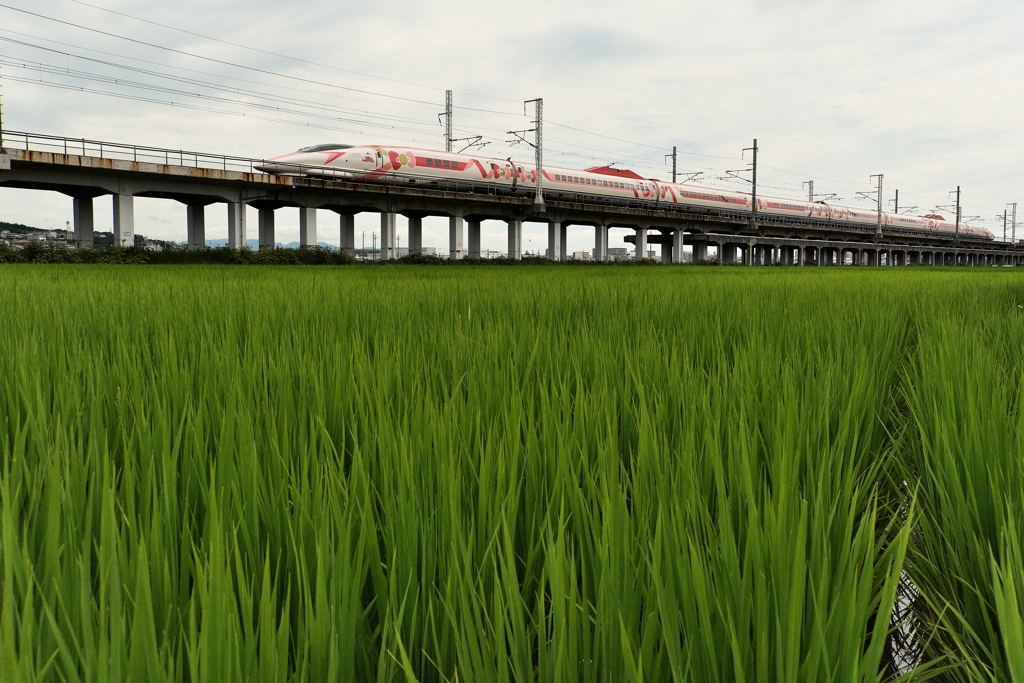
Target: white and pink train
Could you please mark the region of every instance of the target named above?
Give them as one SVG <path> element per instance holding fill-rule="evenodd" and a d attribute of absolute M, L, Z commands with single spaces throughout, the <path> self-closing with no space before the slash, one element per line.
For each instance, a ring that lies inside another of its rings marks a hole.
<path fill-rule="evenodd" d="M 330 179 L 430 185 L 452 180 L 486 185 L 509 193 L 534 194 L 537 172 L 533 164 L 521 164 L 514 161 L 421 149 L 333 144 L 320 144 L 266 160 L 255 168 L 270 174 L 311 176 Z M 561 195 L 586 195 L 636 201 L 666 208 L 677 205 L 728 214 L 750 214 L 752 197 L 748 193 L 647 179 L 627 170 L 604 167 L 577 170 L 545 166 L 543 170 L 543 188 L 546 196 L 556 199 Z M 783 217 L 875 226 L 878 220 L 877 211 L 803 200 L 758 196 L 757 215 Z M 958 229 L 954 221 L 935 214 L 920 216 L 883 212 L 883 229 L 892 232 L 918 232 L 954 234 Z M 993 234 L 982 226 L 961 222 L 959 230 L 961 237 L 993 240 Z"/>

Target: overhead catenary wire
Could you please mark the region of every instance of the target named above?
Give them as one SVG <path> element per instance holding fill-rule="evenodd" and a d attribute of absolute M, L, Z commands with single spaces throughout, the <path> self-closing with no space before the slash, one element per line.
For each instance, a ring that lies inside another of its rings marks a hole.
<path fill-rule="evenodd" d="M 204 100 L 215 103 L 224 104 L 241 104 L 259 110 L 304 116 L 310 118 L 341 123 L 357 124 L 369 127 L 416 134 L 426 134 L 432 131 L 426 128 L 411 128 L 404 126 L 381 124 L 375 124 L 361 120 L 317 114 L 252 102 L 237 100 L 151 85 L 120 81 L 116 79 L 93 76 L 84 76 L 80 74 L 75 77 L 83 80 L 104 83 L 110 85 L 124 85 L 139 90 L 157 92 Z M 30 83 L 53 83 L 29 78 L 12 78 L 8 80 Z M 38 72 L 61 76 L 61 72 L 56 72 L 52 69 L 40 68 Z M 9 65 L 6 61 L 0 60 L 4 65 Z"/>
<path fill-rule="evenodd" d="M 346 132 L 358 135 L 366 135 L 368 131 L 283 119 L 255 114 L 219 109 L 191 104 L 181 103 L 101 90 L 80 86 L 43 81 L 18 77 L 4 77 L 8 81 L 28 83 L 59 89 L 84 92 L 121 99 L 172 106 L 178 108 L 236 116 L 254 120 L 259 120 L 315 129 Z"/>
<path fill-rule="evenodd" d="M 435 90 L 441 89 L 436 85 L 430 85 L 397 79 L 343 68 L 327 64 L 230 41 L 139 17 L 133 15 L 77 0 L 68 0 L 69 2 L 133 20 L 215 42 L 293 61 L 344 73 L 405 85 Z M 458 91 L 452 91 L 456 94 L 484 99 L 518 103 L 518 100 L 508 98 Z"/>
<path fill-rule="evenodd" d="M 349 93 L 333 93 L 279 84 L 269 85 L 264 82 L 235 76 L 228 76 L 146 59 L 55 40 L 41 36 L 0 28 L 0 34 L 7 33 L 62 46 L 140 63 L 160 66 L 166 69 L 237 82 L 260 85 L 300 93 L 313 94 L 319 97 L 336 97 L 352 101 L 380 103 L 375 100 L 354 96 Z M 414 102 L 392 102 L 390 106 L 396 106 L 434 110 L 436 103 Z M 0 41 L 46 50 L 52 49 L 0 36 Z M 54 50 L 59 54 L 71 57 L 86 58 L 63 50 Z"/>
<path fill-rule="evenodd" d="M 139 82 L 38 62 L 20 62 L 0 58 L 0 63 L 16 68 L 103 82 L 149 90 L 157 90 L 174 94 L 208 98 L 220 101 L 228 101 L 227 99 L 201 93 L 193 93 L 174 88 Z M 262 98 L 267 101 L 306 107 L 310 109 L 328 112 L 340 112 L 339 108 L 306 103 L 290 99 L 282 99 L 268 93 L 226 87 L 194 80 L 164 76 L 173 81 L 243 95 Z M 404 117 L 392 117 L 383 115 L 376 118 L 407 124 L 426 124 L 421 120 Z M 334 119 L 340 117 L 295 110 L 282 110 L 291 113 L 301 113 L 308 116 Z M 236 100 L 236 102 L 259 108 L 272 108 L 258 102 Z M 359 120 L 368 125 L 376 125 Z"/>
<path fill-rule="evenodd" d="M 208 61 L 226 66 L 291 80 L 314 84 L 336 89 L 366 94 L 388 99 L 434 105 L 435 103 L 429 101 L 377 92 L 314 80 L 294 75 L 282 74 L 274 71 L 223 60 L 157 44 L 142 40 L 52 17 L 42 14 L 0 3 L 0 7 L 63 25 L 148 47 L 165 51 L 175 54 Z"/>

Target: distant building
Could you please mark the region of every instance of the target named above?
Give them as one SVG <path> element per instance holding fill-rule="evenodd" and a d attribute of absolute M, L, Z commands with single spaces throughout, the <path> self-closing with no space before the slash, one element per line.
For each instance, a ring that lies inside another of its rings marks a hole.
<path fill-rule="evenodd" d="M 616 261 L 627 260 L 631 258 L 631 250 L 627 248 L 609 248 L 607 249 L 609 260 Z"/>
<path fill-rule="evenodd" d="M 358 248 L 354 250 L 354 255 L 357 260 L 380 260 L 381 248 Z M 434 256 L 438 255 L 436 247 L 424 247 L 419 250 L 421 254 Z M 409 247 L 396 247 L 397 254 L 397 258 L 401 258 L 409 255 Z"/>
<path fill-rule="evenodd" d="M 574 251 L 571 257 L 573 260 L 577 260 L 588 261 L 592 260 L 592 256 L 590 252 L 582 251 Z"/>

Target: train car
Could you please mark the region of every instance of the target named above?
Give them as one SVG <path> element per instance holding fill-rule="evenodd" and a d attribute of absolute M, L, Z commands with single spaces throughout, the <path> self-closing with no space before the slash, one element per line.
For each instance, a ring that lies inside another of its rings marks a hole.
<path fill-rule="evenodd" d="M 532 194 L 536 189 L 536 170 L 533 164 L 520 164 L 512 160 L 404 147 L 364 146 L 328 143 L 313 146 L 263 161 L 255 168 L 270 174 L 318 177 L 328 179 L 441 186 L 451 182 L 464 182 L 493 191 L 514 194 Z M 665 208 L 675 205 L 720 214 L 749 214 L 752 209 L 752 197 L 749 193 L 648 179 L 628 170 L 603 166 L 580 170 L 546 166 L 543 170 L 544 193 L 551 197 L 585 201 L 588 197 L 637 202 Z M 878 226 L 878 212 L 868 209 L 835 205 L 822 202 L 758 196 L 757 213 L 762 216 L 865 226 Z M 976 239 L 994 239 L 994 235 L 982 226 L 964 223 L 957 225 L 940 215 L 913 216 L 882 212 L 883 230 L 908 233 L 958 234 Z"/>

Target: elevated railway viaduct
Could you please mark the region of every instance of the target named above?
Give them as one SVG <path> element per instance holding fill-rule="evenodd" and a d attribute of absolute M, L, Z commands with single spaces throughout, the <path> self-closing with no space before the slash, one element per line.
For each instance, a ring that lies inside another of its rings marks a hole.
<path fill-rule="evenodd" d="M 396 258 L 397 216 L 406 217 L 409 251 L 422 249 L 422 218 L 441 215 L 449 219 L 449 257 L 479 258 L 482 220 L 501 220 L 508 225 L 508 252 L 511 258 L 521 258 L 523 222 L 546 223 L 549 259 L 566 260 L 566 229 L 575 224 L 594 228 L 594 259 L 608 259 L 608 230 L 621 228 L 633 231 L 625 240 L 634 244 L 637 256 L 647 255 L 649 246 L 659 245 L 663 262 L 681 262 L 684 242 L 692 246 L 694 260 L 706 259 L 714 246 L 722 263 L 814 265 L 864 264 L 869 265 L 1018 265 L 1024 262 L 1024 248 L 1009 243 L 900 232 L 877 233 L 858 226 L 766 217 L 753 223 L 748 216 L 723 212 L 655 208 L 624 200 L 599 201 L 591 196 L 562 193 L 546 193 L 544 206 L 535 206 L 533 198 L 499 193 L 492 188 L 459 181 L 420 183 L 366 183 L 295 176 L 267 175 L 253 168 L 262 160 L 6 131 L 0 156 L 0 186 L 55 191 L 72 198 L 76 247 L 87 248 L 93 244 L 95 199 L 112 196 L 114 244 L 134 244 L 134 197 L 152 197 L 176 201 L 186 205 L 188 249 L 206 248 L 206 207 L 219 203 L 227 207 L 229 247 L 240 248 L 247 244 L 246 204 L 257 210 L 259 246 L 264 250 L 275 246 L 275 210 L 288 207 L 299 209 L 301 245 L 317 244 L 317 210 L 337 213 L 342 249 L 355 250 L 354 215 L 365 212 L 381 214 L 381 259 Z"/>

